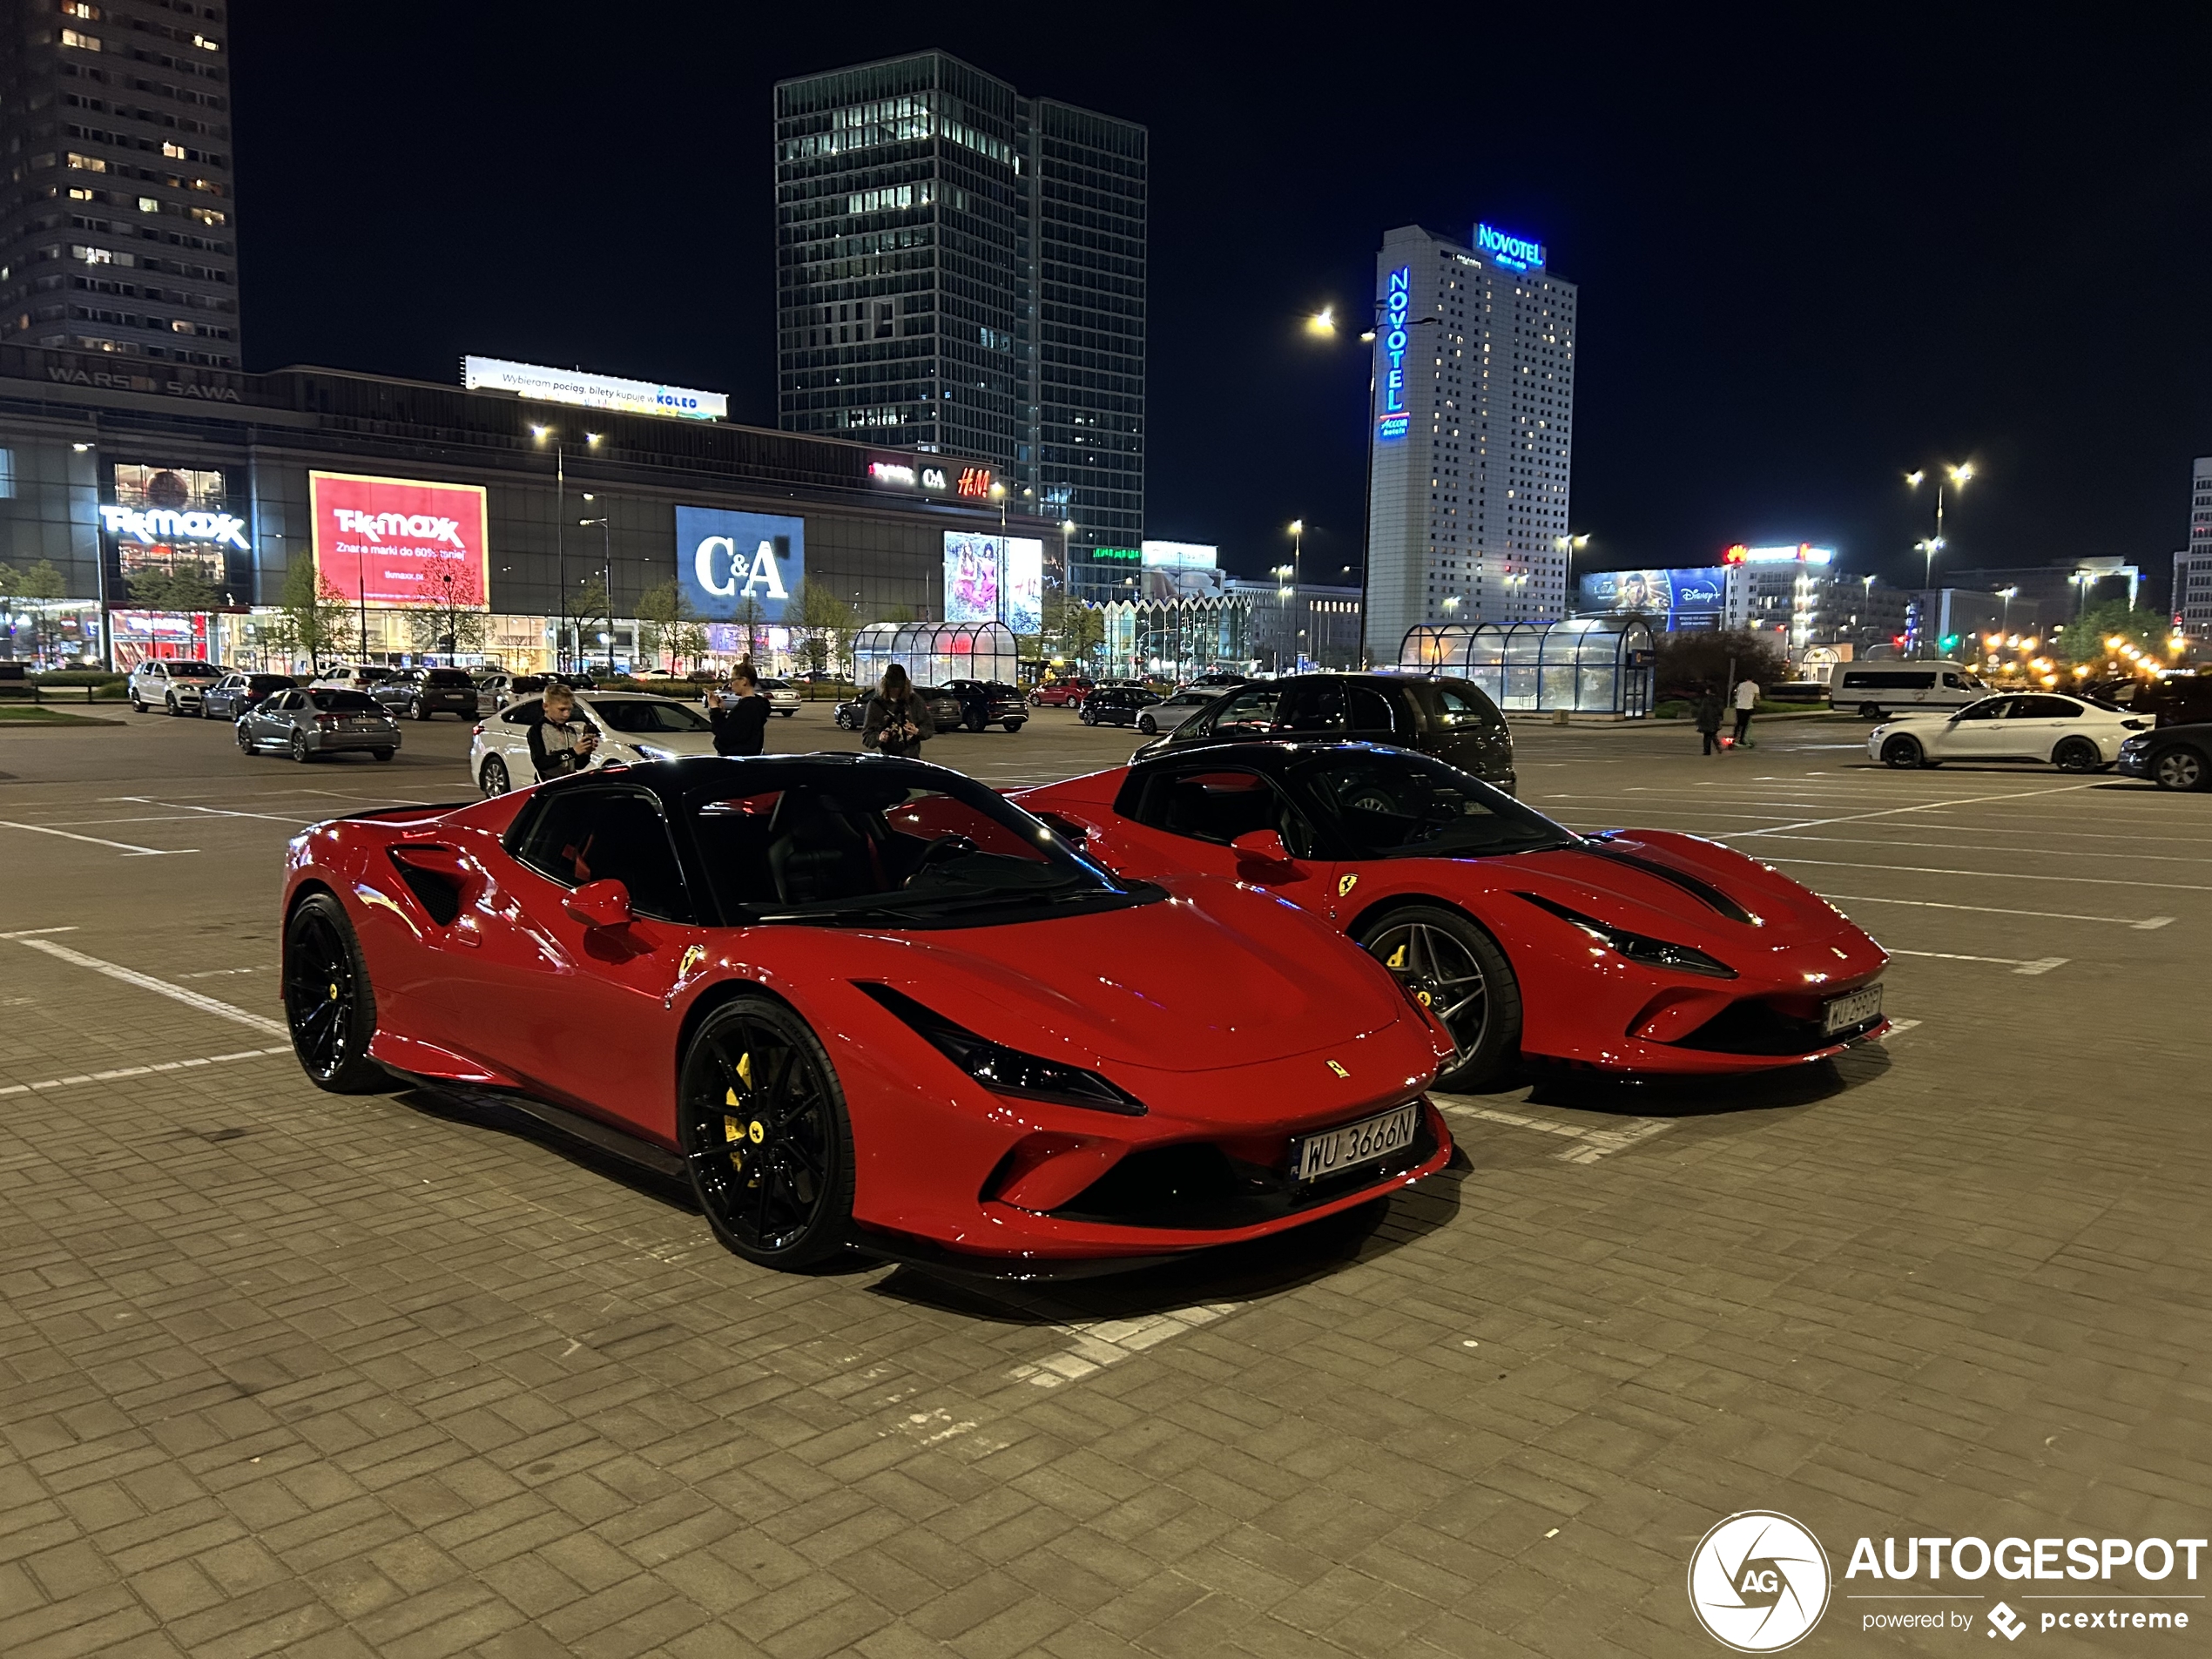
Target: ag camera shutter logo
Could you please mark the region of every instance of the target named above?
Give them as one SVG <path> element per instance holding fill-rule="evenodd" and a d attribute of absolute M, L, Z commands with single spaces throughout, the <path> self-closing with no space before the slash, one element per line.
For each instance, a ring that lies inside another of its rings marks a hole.
<path fill-rule="evenodd" d="M 1796 1644 L 1814 1628 L 1830 1601 L 1831 1573 L 1824 1549 L 1808 1528 L 1776 1512 L 1745 1511 L 1730 1516 L 1709 1530 L 1693 1554 L 1688 1575 L 1689 1598 L 1698 1621 L 1717 1642 L 1743 1653 L 1775 1653 Z"/>

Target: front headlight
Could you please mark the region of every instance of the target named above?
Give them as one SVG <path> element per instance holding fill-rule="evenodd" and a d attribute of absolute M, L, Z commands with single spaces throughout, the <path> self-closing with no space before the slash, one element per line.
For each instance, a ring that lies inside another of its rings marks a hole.
<path fill-rule="evenodd" d="M 1144 1104 L 1098 1074 L 1008 1048 L 969 1031 L 888 985 L 863 982 L 856 987 L 894 1015 L 985 1088 L 999 1095 L 1130 1116 L 1147 1115 Z"/>
<path fill-rule="evenodd" d="M 651 760 L 671 759 L 677 758 L 674 751 L 657 745 L 647 744 L 635 744 L 631 746 L 639 757 Z"/>
<path fill-rule="evenodd" d="M 1606 924 L 1535 894 L 1521 891 L 1520 897 L 1581 929 L 1619 954 L 1645 966 L 1731 980 L 1737 976 L 1737 971 L 1710 955 L 1694 948 L 1650 937 Z"/>

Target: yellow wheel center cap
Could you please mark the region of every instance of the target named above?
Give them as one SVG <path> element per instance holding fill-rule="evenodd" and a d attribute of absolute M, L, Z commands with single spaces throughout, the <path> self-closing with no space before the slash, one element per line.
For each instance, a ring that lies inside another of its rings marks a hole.
<path fill-rule="evenodd" d="M 328 1000 L 336 1001 L 340 995 L 339 986 L 334 981 L 329 987 Z"/>
<path fill-rule="evenodd" d="M 748 1133 L 752 1143 L 757 1145 L 765 1142 L 765 1125 L 758 1119 L 752 1121 L 748 1127 Z"/>

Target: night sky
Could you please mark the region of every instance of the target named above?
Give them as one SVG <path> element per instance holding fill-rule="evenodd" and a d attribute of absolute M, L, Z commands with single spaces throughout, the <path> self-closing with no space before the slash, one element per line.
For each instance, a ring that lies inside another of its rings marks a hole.
<path fill-rule="evenodd" d="M 1730 541 L 1834 543 L 1850 568 L 1916 582 L 1926 521 L 1899 479 L 1912 466 L 1971 459 L 1979 475 L 1948 525 L 1958 568 L 2124 554 L 2163 583 L 2186 532 L 2190 458 L 2212 450 L 2212 10 L 2097 11 L 2094 24 L 2015 8 L 1801 26 L 1764 11 L 1700 22 L 1569 6 L 1258 10 L 1193 32 L 1194 8 L 380 3 L 347 8 L 237 0 L 233 23 L 246 348 L 251 368 L 311 362 L 452 383 L 468 351 L 727 390 L 735 420 L 774 425 L 772 84 L 780 78 L 939 45 L 1018 86 L 1147 124 L 1153 142 L 1148 533 L 1220 543 L 1231 568 L 1255 571 L 1288 551 L 1283 523 L 1304 516 L 1312 580 L 1359 556 L 1366 356 L 1352 339 L 1371 307 L 1373 250 L 1386 227 L 1413 221 L 1463 239 L 1477 217 L 1546 241 L 1554 271 L 1581 286 L 1572 523 L 1594 537 L 1587 566 L 1710 563 Z M 1308 341 L 1300 319 L 1325 302 L 1356 323 L 1333 350 Z"/>

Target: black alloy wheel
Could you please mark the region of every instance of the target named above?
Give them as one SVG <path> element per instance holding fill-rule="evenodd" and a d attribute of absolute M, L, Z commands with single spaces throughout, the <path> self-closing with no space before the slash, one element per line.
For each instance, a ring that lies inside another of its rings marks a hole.
<path fill-rule="evenodd" d="M 312 756 L 304 734 L 295 729 L 292 735 L 289 746 L 292 760 L 301 765 L 308 763 Z"/>
<path fill-rule="evenodd" d="M 2073 737 L 2066 739 L 2059 745 L 2053 757 L 2054 764 L 2061 771 L 2071 772 L 2087 772 L 2097 770 L 2102 764 L 2101 755 L 2096 745 L 2087 738 Z"/>
<path fill-rule="evenodd" d="M 789 1271 L 810 1266 L 842 1250 L 851 1224 L 854 1163 L 849 1120 L 828 1055 L 805 1022 L 786 1006 L 761 995 L 746 995 L 714 1009 L 698 1028 L 685 1054 L 678 1085 L 678 1136 L 696 1196 L 717 1237 L 732 1251 L 758 1264 Z"/>
<path fill-rule="evenodd" d="M 376 1020 L 374 995 L 353 929 L 339 901 L 327 893 L 311 894 L 295 908 L 286 927 L 283 961 L 284 997 L 288 1028 L 296 1055 L 316 1086 L 334 1093 L 368 1093 L 386 1086 L 386 1074 L 367 1054 Z"/>
<path fill-rule="evenodd" d="M 1885 765 L 1895 769 L 1912 769 L 1926 765 L 1922 747 L 1916 738 L 1899 734 L 1885 740 L 1881 750 L 1881 759 Z"/>
<path fill-rule="evenodd" d="M 1440 1021 L 1452 1037 L 1457 1053 L 1438 1074 L 1438 1088 L 1476 1093 L 1501 1085 L 1516 1061 L 1521 1025 L 1521 1005 L 1517 980 L 1504 954 L 1487 933 L 1460 914 L 1437 906 L 1419 906 L 1393 911 L 1367 924 L 1356 941 L 1397 978 L 1416 1001 Z"/>
<path fill-rule="evenodd" d="M 246 725 L 241 721 L 236 725 L 235 734 L 239 747 L 243 753 L 250 754 L 253 752 L 253 740 Z"/>
<path fill-rule="evenodd" d="M 2194 791 L 2204 789 L 2212 779 L 2212 766 L 2202 753 L 2184 745 L 2177 745 L 2159 753 L 2151 765 L 2152 780 L 2161 788 L 2175 791 Z"/>
<path fill-rule="evenodd" d="M 1148 736 L 1157 734 L 1157 724 L 1149 713 L 1139 717 L 1137 722 L 1138 730 Z"/>
<path fill-rule="evenodd" d="M 479 783 L 487 797 L 497 796 L 507 792 L 511 786 L 508 770 L 502 759 L 497 753 L 486 757 L 480 770 Z"/>

